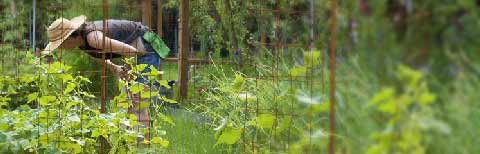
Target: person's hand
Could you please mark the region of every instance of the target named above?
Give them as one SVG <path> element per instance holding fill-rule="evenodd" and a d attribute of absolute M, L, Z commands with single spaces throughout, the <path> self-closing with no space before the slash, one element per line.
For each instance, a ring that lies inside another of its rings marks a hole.
<path fill-rule="evenodd" d="M 46 64 L 50 64 L 53 63 L 53 57 L 52 52 L 46 51 L 41 51 L 39 56 L 42 58 L 43 58 L 43 59 Z M 39 52 L 38 49 L 35 54 L 39 54 L 37 52 Z"/>
<path fill-rule="evenodd" d="M 127 68 L 124 66 L 115 65 L 113 66 L 114 68 L 114 72 L 115 76 L 119 77 L 120 79 L 127 80 L 129 75 L 128 74 L 128 68 Z"/>

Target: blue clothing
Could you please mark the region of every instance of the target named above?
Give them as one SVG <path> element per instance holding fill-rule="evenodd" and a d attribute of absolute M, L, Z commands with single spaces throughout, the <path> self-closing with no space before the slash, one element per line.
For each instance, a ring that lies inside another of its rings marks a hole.
<path fill-rule="evenodd" d="M 158 69 L 160 64 L 160 57 L 154 50 L 151 45 L 142 38 L 142 40 L 144 47 L 147 51 L 148 53 L 145 54 L 137 57 L 137 65 L 140 64 L 147 64 L 146 68 L 140 72 L 145 73 L 151 71 L 149 67 L 152 65 L 153 66 Z M 137 82 L 144 83 L 148 80 L 148 77 L 138 77 L 136 80 Z"/>

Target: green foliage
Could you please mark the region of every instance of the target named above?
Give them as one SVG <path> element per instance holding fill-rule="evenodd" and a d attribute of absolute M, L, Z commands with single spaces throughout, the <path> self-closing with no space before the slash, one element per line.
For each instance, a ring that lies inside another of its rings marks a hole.
<path fill-rule="evenodd" d="M 431 130 L 447 130 L 441 133 L 450 133 L 448 126 L 434 117 L 432 111 L 432 105 L 435 101 L 436 96 L 430 92 L 427 86 L 422 73 L 405 66 L 401 65 L 398 68 L 397 75 L 399 82 L 404 85 L 397 88 L 385 88 L 373 97 L 370 105 L 382 114 L 381 115 L 386 117 L 386 119 L 378 122 L 382 122 L 386 123 L 383 131 L 379 132 L 375 132 L 370 135 L 374 142 L 373 144 L 369 146 L 367 153 L 371 154 L 396 153 L 422 154 L 427 152 L 426 147 L 429 143 L 428 137 L 432 134 Z"/>
<path fill-rule="evenodd" d="M 7 78 L 1 82 L 2 87 L 28 87 L 5 91 L 2 89 L 0 115 L 0 152 L 6 153 L 98 153 L 97 148 L 100 137 L 105 138 L 110 148 L 110 153 L 135 153 L 137 150 L 137 138 L 144 135 L 144 129 L 134 129 L 139 124 L 135 115 L 128 113 L 127 107 L 118 109 L 115 109 L 116 113 L 101 113 L 97 108 L 96 104 L 90 104 L 86 102 L 96 102 L 95 97 L 84 90 L 85 85 L 90 83 L 89 79 L 72 73 L 70 66 L 57 62 L 50 64 L 42 64 L 39 58 L 35 58 L 27 54 L 26 62 L 24 70 L 30 66 L 34 67 L 32 74 L 26 76 L 34 79 L 12 81 Z M 168 147 L 169 142 L 156 134 L 162 131 L 158 129 L 152 132 L 156 137 L 141 143 L 152 145 L 152 149 L 161 150 Z M 127 100 L 124 94 L 113 100 L 121 102 Z M 173 124 L 173 121 L 168 117 L 163 115 L 161 120 Z M 27 92 L 25 96 L 17 96 L 16 93 L 23 93 Z M 12 108 L 12 104 L 18 104 L 16 108 Z M 12 99 L 10 98 L 21 97 L 25 99 Z"/>

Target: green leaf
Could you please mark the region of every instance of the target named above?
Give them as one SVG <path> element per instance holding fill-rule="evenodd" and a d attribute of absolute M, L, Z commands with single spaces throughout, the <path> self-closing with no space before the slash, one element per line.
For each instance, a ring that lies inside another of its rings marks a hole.
<path fill-rule="evenodd" d="M 149 99 L 154 97 L 158 95 L 160 93 L 157 91 L 154 90 L 150 91 L 146 91 L 141 93 L 140 95 L 142 99 Z"/>
<path fill-rule="evenodd" d="M 162 80 L 160 81 L 159 82 L 160 86 L 162 86 L 168 89 L 172 88 L 170 87 L 172 86 L 168 85 L 168 81 L 166 80 Z"/>
<path fill-rule="evenodd" d="M 70 101 L 72 102 L 68 102 L 66 105 L 66 109 L 69 109 L 74 106 L 78 104 L 78 102 L 74 101 Z"/>
<path fill-rule="evenodd" d="M 47 104 L 53 101 L 57 99 L 56 98 L 55 96 L 42 96 L 41 98 L 40 96 L 39 103 L 41 105 L 49 105 Z"/>
<path fill-rule="evenodd" d="M 272 128 L 276 118 L 273 115 L 269 114 L 262 114 L 257 117 L 257 125 L 261 128 L 267 129 L 271 129 Z"/>
<path fill-rule="evenodd" d="M 24 74 L 26 75 L 21 77 L 21 82 L 26 83 L 27 84 L 32 82 L 36 80 L 36 77 L 34 75 Z"/>
<path fill-rule="evenodd" d="M 419 98 L 418 102 L 423 105 L 428 105 L 434 102 L 436 98 L 437 97 L 433 94 L 429 92 L 426 92 L 422 93 L 419 97 Z"/>
<path fill-rule="evenodd" d="M 315 51 L 305 52 L 304 53 L 304 60 L 303 60 L 305 65 L 303 66 L 312 67 L 313 67 L 319 64 L 320 64 L 321 56 L 321 52 L 317 50 L 313 50 Z"/>
<path fill-rule="evenodd" d="M 175 124 L 173 120 L 168 116 L 167 116 L 162 113 L 158 113 L 160 119 L 165 122 L 173 126 L 175 126 Z"/>
<path fill-rule="evenodd" d="M 159 144 L 163 147 L 165 148 L 168 147 L 169 143 L 170 142 L 160 137 L 154 137 L 150 142 L 154 144 Z"/>
<path fill-rule="evenodd" d="M 227 144 L 231 145 L 236 143 L 240 138 L 242 133 L 242 129 L 237 129 L 229 127 L 222 131 L 222 132 L 220 136 L 219 136 L 215 145 L 222 144 Z"/>
<path fill-rule="evenodd" d="M 376 94 L 370 102 L 372 103 L 370 104 L 379 104 L 385 101 L 393 98 L 395 92 L 393 88 L 385 88 L 380 91 L 380 92 Z"/>
<path fill-rule="evenodd" d="M 399 79 L 407 83 L 409 87 L 416 87 L 423 76 L 423 74 L 419 71 L 413 69 L 407 66 L 403 65 L 399 65 L 398 68 L 398 75 Z"/>
<path fill-rule="evenodd" d="M 129 104 L 124 102 L 122 103 L 118 103 L 117 107 L 118 105 L 118 107 L 127 109 L 129 106 Z"/>
<path fill-rule="evenodd" d="M 64 94 L 68 94 L 69 93 L 75 89 L 76 85 L 76 84 L 71 82 L 67 84 L 67 86 L 64 91 Z"/>
<path fill-rule="evenodd" d="M 245 82 L 245 80 L 241 75 L 237 74 L 235 76 L 234 82 L 232 84 L 232 89 L 236 92 L 240 91 L 242 88 Z"/>
<path fill-rule="evenodd" d="M 131 86 L 130 91 L 133 93 L 131 94 L 136 94 L 142 91 L 143 89 L 143 85 L 139 83 L 135 83 L 135 84 Z"/>
<path fill-rule="evenodd" d="M 95 138 L 101 135 L 100 131 L 98 129 L 94 129 L 91 135 L 91 137 L 94 137 Z"/>
<path fill-rule="evenodd" d="M 135 71 L 142 72 L 147 66 L 147 64 L 138 64 L 137 66 L 136 64 Z"/>
<path fill-rule="evenodd" d="M 73 80 L 73 76 L 70 74 L 62 74 L 62 76 L 61 77 L 63 82 L 65 83 L 69 81 Z"/>
<path fill-rule="evenodd" d="M 293 77 L 297 77 L 303 75 L 305 75 L 307 70 L 306 67 L 302 66 L 297 66 L 299 67 L 294 67 L 290 69 L 291 76 Z"/>
<path fill-rule="evenodd" d="M 172 104 L 177 104 L 178 102 L 176 100 L 170 99 L 164 96 L 161 96 L 160 99 L 165 102 Z"/>
<path fill-rule="evenodd" d="M 35 93 L 30 93 L 27 97 L 27 102 L 29 103 L 36 100 L 38 97 L 38 92 L 33 92 Z"/>

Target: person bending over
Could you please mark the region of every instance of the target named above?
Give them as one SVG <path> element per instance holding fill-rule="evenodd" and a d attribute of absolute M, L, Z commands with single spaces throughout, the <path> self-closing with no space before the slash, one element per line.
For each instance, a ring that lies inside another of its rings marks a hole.
<path fill-rule="evenodd" d="M 106 61 L 107 66 L 117 77 L 122 76 L 126 72 L 124 68 L 111 62 L 110 59 L 120 57 L 136 57 L 136 64 L 147 64 L 147 67 L 142 72 L 150 71 L 149 68 L 151 64 L 157 69 L 160 63 L 160 58 L 165 58 L 168 54 L 169 50 L 160 38 L 147 27 L 139 22 L 135 22 L 126 20 L 117 20 L 111 19 L 107 20 L 107 33 L 102 32 L 104 26 L 102 21 L 86 22 L 86 18 L 83 14 L 70 20 L 63 18 L 57 19 L 49 26 L 47 31 L 49 42 L 45 48 L 41 53 L 43 55 L 50 55 L 56 48 L 71 49 L 78 47 L 98 61 L 102 62 L 102 51 L 106 51 Z M 137 116 L 137 120 L 145 127 L 150 127 L 150 119 L 147 108 L 142 109 L 138 109 L 140 102 L 140 96 L 137 94 L 133 96 L 133 105 L 128 109 L 129 113 L 133 113 Z M 143 83 L 147 82 L 146 78 L 138 77 L 135 81 Z"/>

